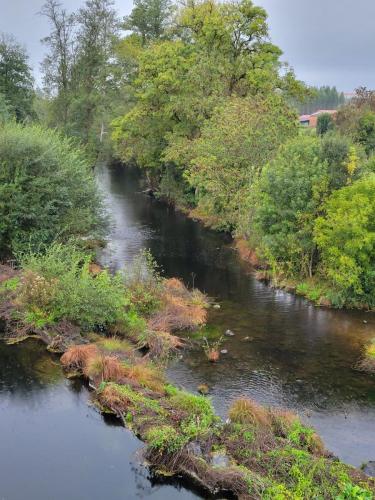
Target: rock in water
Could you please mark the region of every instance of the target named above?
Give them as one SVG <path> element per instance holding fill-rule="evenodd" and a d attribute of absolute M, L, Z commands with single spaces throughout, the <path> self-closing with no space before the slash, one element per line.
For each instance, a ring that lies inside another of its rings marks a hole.
<path fill-rule="evenodd" d="M 232 331 L 228 329 L 227 331 L 226 329 L 225 335 L 229 337 L 231 337 L 235 335 Z"/>
<path fill-rule="evenodd" d="M 363 472 L 367 475 L 375 478 L 375 461 L 368 461 L 363 468 Z"/>
<path fill-rule="evenodd" d="M 197 387 L 199 394 L 200 392 L 203 396 L 204 395 L 208 394 L 209 390 L 209 388 L 207 384 L 201 384 Z"/>

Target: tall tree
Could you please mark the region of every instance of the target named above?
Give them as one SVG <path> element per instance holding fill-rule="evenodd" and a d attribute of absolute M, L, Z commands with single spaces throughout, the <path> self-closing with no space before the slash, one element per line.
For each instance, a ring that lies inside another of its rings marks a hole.
<path fill-rule="evenodd" d="M 162 38 L 166 31 L 170 23 L 172 13 L 174 9 L 171 0 L 134 0 L 134 7 L 130 15 L 125 17 L 123 26 L 125 30 L 130 30 L 141 36 L 143 45 L 149 41 Z"/>
<path fill-rule="evenodd" d="M 87 0 L 84 7 L 79 10 L 76 18 L 78 23 L 77 42 L 77 56 L 73 71 L 73 83 L 75 90 L 75 100 L 74 104 L 76 117 L 75 132 L 79 134 L 82 129 L 82 138 L 86 143 L 95 142 L 101 131 L 94 129 L 96 119 L 103 122 L 103 114 L 109 104 L 108 99 L 110 93 L 116 86 L 116 82 L 112 58 L 119 22 L 116 13 L 113 8 L 114 2 L 110 0 Z"/>
<path fill-rule="evenodd" d="M 56 123 L 63 124 L 64 128 L 67 126 L 70 103 L 70 94 L 72 83 L 72 69 L 74 65 L 75 57 L 75 17 L 62 8 L 60 3 L 56 0 L 47 0 L 41 9 L 41 14 L 47 17 L 51 26 L 51 33 L 41 41 L 49 48 L 49 52 L 42 63 L 44 86 L 47 93 L 55 97 L 54 103 Z"/>
<path fill-rule="evenodd" d="M 33 97 L 33 79 L 28 61 L 28 56 L 25 50 L 13 37 L 3 34 L 0 38 L 0 92 L 4 96 L 9 109 L 16 117 L 19 122 L 33 115 L 32 105 Z"/>

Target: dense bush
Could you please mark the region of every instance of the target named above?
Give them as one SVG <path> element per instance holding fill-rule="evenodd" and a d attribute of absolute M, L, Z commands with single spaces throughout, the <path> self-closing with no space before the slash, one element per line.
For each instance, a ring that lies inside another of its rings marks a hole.
<path fill-rule="evenodd" d="M 315 227 L 315 240 L 319 247 L 322 258 L 321 266 L 324 274 L 342 294 L 342 303 L 365 303 L 371 307 L 375 307 L 375 174 L 359 180 L 348 186 L 334 192 L 327 201 L 324 208 L 326 215 L 317 219 Z"/>
<path fill-rule="evenodd" d="M 86 329 L 108 325 L 125 318 L 125 306 L 129 304 L 125 287 L 121 275 L 111 276 L 106 270 L 94 275 L 89 272 L 90 257 L 76 249 L 58 244 L 54 244 L 43 254 L 26 254 L 22 259 L 23 276 L 19 292 L 19 300 L 27 312 L 26 317 L 27 321 L 42 327 L 45 323 L 53 323 L 59 320 L 64 319 L 71 321 Z"/>
<path fill-rule="evenodd" d="M 94 179 L 83 151 L 74 146 L 71 140 L 63 138 L 52 130 L 46 130 L 38 126 L 24 126 L 10 122 L 0 127 L 0 255 L 9 255 L 26 249 L 37 250 L 44 244 L 48 244 L 55 240 L 66 240 L 73 236 L 86 236 L 100 230 L 102 221 L 101 206 Z"/>
<path fill-rule="evenodd" d="M 275 159 L 265 166 L 255 189 L 254 196 L 254 202 L 256 206 L 256 213 L 252 222 L 254 229 L 258 236 L 260 249 L 263 254 L 277 269 L 281 269 L 289 273 L 296 273 L 304 275 L 311 274 L 314 261 L 315 245 L 313 238 L 313 230 L 315 218 L 319 214 L 322 198 L 326 192 L 328 183 L 327 170 L 327 163 L 320 158 L 320 140 L 313 137 L 300 137 L 284 145 Z"/>

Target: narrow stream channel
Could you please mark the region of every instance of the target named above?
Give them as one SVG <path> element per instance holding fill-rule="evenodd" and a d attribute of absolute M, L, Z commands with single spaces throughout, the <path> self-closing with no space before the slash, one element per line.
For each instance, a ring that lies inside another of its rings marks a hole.
<path fill-rule="evenodd" d="M 292 408 L 317 429 L 329 449 L 346 462 L 357 466 L 375 458 L 375 377 L 356 371 L 353 367 L 360 357 L 364 344 L 375 335 L 375 315 L 357 311 L 338 311 L 315 307 L 303 299 L 282 291 L 273 290 L 255 279 L 233 249 L 227 236 L 207 229 L 172 209 L 142 194 L 138 171 L 120 167 L 108 169 L 104 166 L 97 170 L 97 176 L 113 219 L 113 226 L 109 244 L 101 256 L 102 263 L 116 270 L 129 263 L 142 248 L 149 248 L 167 276 L 178 276 L 191 286 L 193 279 L 196 286 L 207 293 L 221 304 L 221 310 L 211 310 L 207 331 L 222 334 L 229 328 L 235 333 L 235 337 L 227 338 L 223 347 L 228 350 L 217 365 L 209 364 L 201 348 L 189 351 L 169 369 L 170 378 L 193 391 L 200 383 L 207 383 L 217 412 L 224 416 L 230 403 L 236 396 L 247 395 L 262 403 Z"/>
<path fill-rule="evenodd" d="M 375 334 L 375 315 L 358 312 L 341 312 L 316 308 L 307 302 L 290 294 L 273 290 L 256 281 L 232 249 L 227 236 L 211 231 L 160 203 L 141 194 L 140 179 L 137 171 L 103 166 L 97 169 L 97 177 L 113 219 L 109 244 L 101 256 L 102 263 L 116 270 L 129 263 L 142 248 L 149 248 L 168 276 L 177 276 L 205 291 L 222 305 L 220 310 L 211 310 L 207 334 L 220 334 L 230 327 L 236 336 L 226 339 L 224 347 L 228 351 L 215 366 L 205 360 L 201 347 L 186 352 L 181 360 L 176 360 L 169 369 L 170 379 L 195 392 L 198 383 L 207 382 L 217 412 L 224 416 L 232 398 L 247 395 L 261 402 L 295 409 L 320 432 L 328 448 L 346 462 L 358 465 L 375 457 L 375 378 L 356 371 L 352 366 L 360 358 L 362 346 Z M 32 340 L 17 346 L 8 346 L 0 342 L 0 500 L 85 500 L 154 498 L 162 500 L 201 498 L 197 494 L 175 483 L 156 482 L 138 459 L 142 443 L 114 420 L 103 418 L 90 404 L 90 394 L 82 382 L 65 380 L 57 361 L 46 352 L 44 346 Z"/>

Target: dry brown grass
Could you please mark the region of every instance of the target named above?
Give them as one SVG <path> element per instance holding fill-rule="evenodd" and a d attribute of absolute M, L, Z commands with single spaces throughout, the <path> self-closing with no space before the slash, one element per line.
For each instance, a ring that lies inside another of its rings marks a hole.
<path fill-rule="evenodd" d="M 173 278 L 164 281 L 164 292 L 162 296 L 162 302 L 164 307 L 150 318 L 149 323 L 149 328 L 154 331 L 172 332 L 196 328 L 206 323 L 208 300 L 202 293 L 197 290 L 189 291 L 180 280 Z"/>
<path fill-rule="evenodd" d="M 94 344 L 88 344 L 86 345 L 79 345 L 71 346 L 63 355 L 60 360 L 64 368 L 68 370 L 76 370 L 83 371 L 85 368 L 89 360 L 95 358 L 98 354 L 98 347 Z"/>
<path fill-rule="evenodd" d="M 183 340 L 176 336 L 164 331 L 151 331 L 148 333 L 146 345 L 149 350 L 148 357 L 161 360 L 167 358 L 171 353 L 175 352 L 180 348 L 181 348 L 185 345 Z"/>
<path fill-rule="evenodd" d="M 107 385 L 98 395 L 98 399 L 101 404 L 105 407 L 110 409 L 120 415 L 125 413 L 130 403 L 130 401 L 114 387 L 111 385 Z"/>
<path fill-rule="evenodd" d="M 249 399 L 245 398 L 241 398 L 234 401 L 229 411 L 229 416 L 232 422 L 236 423 L 243 424 L 259 425 L 265 427 L 269 427 L 271 424 L 271 420 L 269 411 L 255 402 Z"/>
<path fill-rule="evenodd" d="M 156 367 L 150 365 L 143 362 L 124 368 L 125 373 L 127 378 L 134 381 L 140 385 L 160 394 L 164 393 L 165 380 L 161 371 Z"/>
<path fill-rule="evenodd" d="M 118 383 L 124 380 L 126 373 L 124 368 L 120 360 L 115 356 L 104 356 L 100 354 L 94 357 L 89 358 L 87 363 L 83 370 L 84 375 L 93 380 L 96 381 L 114 382 Z"/>
<path fill-rule="evenodd" d="M 315 455 L 319 456 L 323 456 L 327 455 L 327 451 L 322 440 L 318 434 L 314 433 L 311 437 L 310 439 L 309 448 L 308 446 L 310 452 Z"/>

